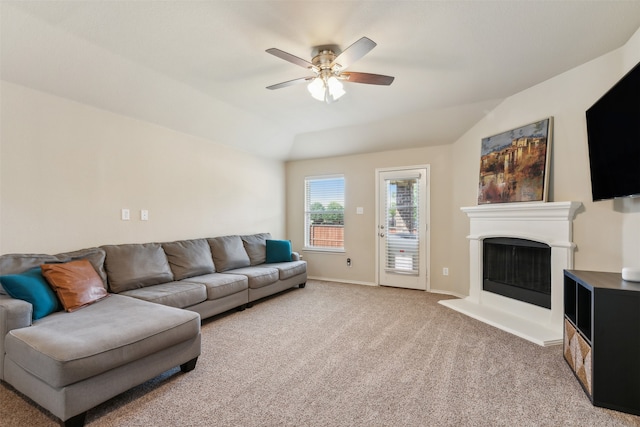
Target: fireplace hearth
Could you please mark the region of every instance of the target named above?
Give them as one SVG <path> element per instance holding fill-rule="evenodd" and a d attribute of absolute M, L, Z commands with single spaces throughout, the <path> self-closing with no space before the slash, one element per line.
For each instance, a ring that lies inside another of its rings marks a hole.
<path fill-rule="evenodd" d="M 572 241 L 572 223 L 581 202 L 526 202 L 483 205 L 461 208 L 470 218 L 469 248 L 470 270 L 469 296 L 461 299 L 443 300 L 441 304 L 474 318 L 541 345 L 561 344 L 563 336 L 563 293 L 564 269 L 572 269 L 575 245 Z M 522 254 L 530 255 L 532 259 L 522 264 L 520 260 Z M 485 253 L 489 251 L 489 258 L 485 260 Z"/>

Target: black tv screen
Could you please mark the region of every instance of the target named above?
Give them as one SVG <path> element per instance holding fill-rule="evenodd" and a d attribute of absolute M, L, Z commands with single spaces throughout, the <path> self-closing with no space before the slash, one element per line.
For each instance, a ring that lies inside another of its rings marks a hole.
<path fill-rule="evenodd" d="M 640 62 L 606 93 L 590 108 L 586 112 L 586 116 L 592 195 L 594 201 L 631 196 L 640 196 Z"/>

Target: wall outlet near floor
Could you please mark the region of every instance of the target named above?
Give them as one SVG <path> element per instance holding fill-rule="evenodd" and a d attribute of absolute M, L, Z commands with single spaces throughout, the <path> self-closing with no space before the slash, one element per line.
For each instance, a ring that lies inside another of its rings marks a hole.
<path fill-rule="evenodd" d="M 149 211 L 144 209 L 140 211 L 140 218 L 142 221 L 146 221 L 149 220 Z"/>
<path fill-rule="evenodd" d="M 126 221 L 130 220 L 130 210 L 125 208 L 121 209 L 121 220 L 125 220 Z"/>
<path fill-rule="evenodd" d="M 448 276 L 449 274 L 449 269 L 446 267 L 444 267 L 442 271 L 442 273 L 444 276 Z"/>
<path fill-rule="evenodd" d="M 351 258 L 347 258 L 346 262 L 348 267 L 351 267 L 352 263 L 351 265 Z"/>

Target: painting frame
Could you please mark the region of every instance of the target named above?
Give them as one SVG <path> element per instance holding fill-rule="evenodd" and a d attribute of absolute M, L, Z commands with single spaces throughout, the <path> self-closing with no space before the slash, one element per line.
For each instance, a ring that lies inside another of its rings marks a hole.
<path fill-rule="evenodd" d="M 540 202 L 546 202 L 548 198 L 551 153 L 553 134 L 553 117 L 551 116 L 534 122 L 481 139 L 480 168 L 478 190 L 478 205 L 502 203 Z"/>

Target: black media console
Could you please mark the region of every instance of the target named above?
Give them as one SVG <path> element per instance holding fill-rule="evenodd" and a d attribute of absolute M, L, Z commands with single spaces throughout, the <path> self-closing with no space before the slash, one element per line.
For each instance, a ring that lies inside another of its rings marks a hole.
<path fill-rule="evenodd" d="M 623 280 L 620 273 L 565 270 L 564 279 L 564 357 L 594 405 L 638 415 L 640 415 L 640 283 Z"/>

